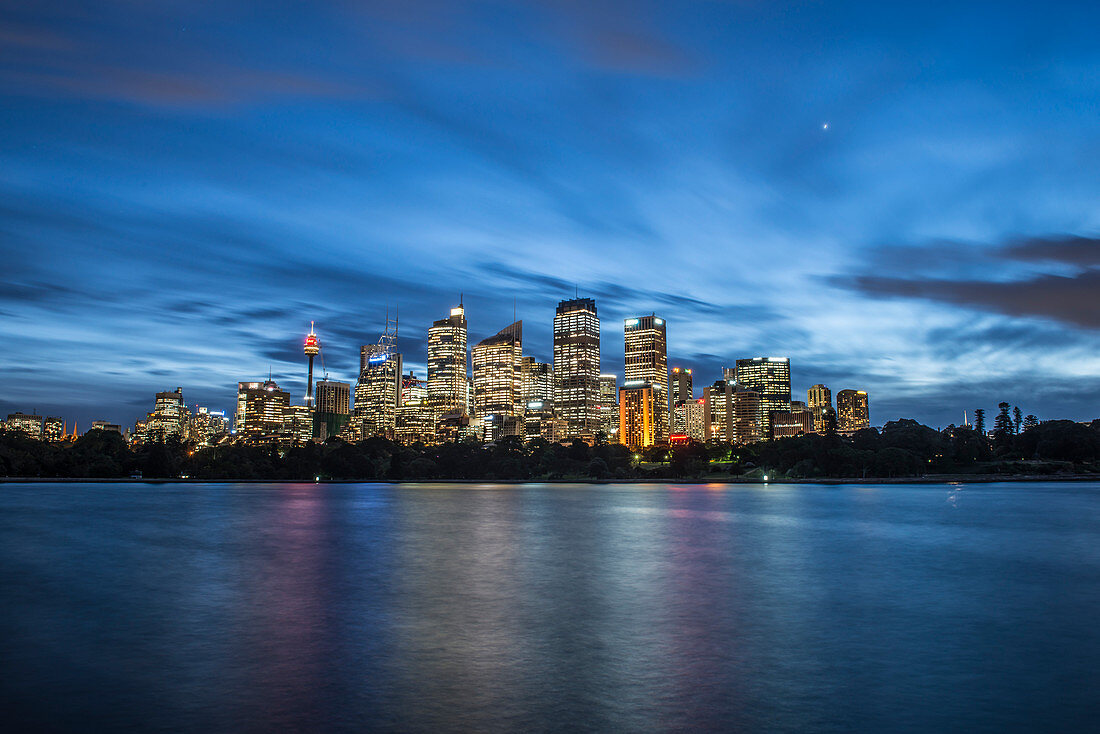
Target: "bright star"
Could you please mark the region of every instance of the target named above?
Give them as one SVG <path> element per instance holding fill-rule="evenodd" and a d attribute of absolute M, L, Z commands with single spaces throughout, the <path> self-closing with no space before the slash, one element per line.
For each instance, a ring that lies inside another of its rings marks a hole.
<path fill-rule="evenodd" d="M 828 124 L 827 122 L 822 124 L 822 128 L 823 130 L 827 130 L 828 128 Z"/>

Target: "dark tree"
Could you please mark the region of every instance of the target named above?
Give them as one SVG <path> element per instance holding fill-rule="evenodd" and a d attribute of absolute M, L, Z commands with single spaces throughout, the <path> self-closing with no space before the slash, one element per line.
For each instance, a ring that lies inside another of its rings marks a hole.
<path fill-rule="evenodd" d="M 980 408 L 974 410 L 974 427 L 980 436 L 985 437 L 985 410 Z"/>
<path fill-rule="evenodd" d="M 1012 413 L 1013 419 L 1014 433 L 1018 434 L 1020 433 L 1023 420 L 1023 415 L 1019 406 L 1015 406 Z"/>
<path fill-rule="evenodd" d="M 1006 447 L 1010 444 L 1013 433 L 1013 427 L 1012 420 L 1010 416 L 1010 405 L 1006 402 L 1002 402 L 998 404 L 999 411 L 994 423 L 994 440 L 997 445 L 1001 447 Z"/>
<path fill-rule="evenodd" d="M 1025 432 L 1029 429 L 1034 428 L 1039 426 L 1039 420 L 1034 414 L 1030 414 L 1023 418 L 1023 428 Z"/>

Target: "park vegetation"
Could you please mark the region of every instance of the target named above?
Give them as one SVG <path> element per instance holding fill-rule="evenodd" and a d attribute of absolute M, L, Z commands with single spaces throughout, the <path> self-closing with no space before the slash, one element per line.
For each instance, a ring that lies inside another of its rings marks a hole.
<path fill-rule="evenodd" d="M 1046 475 L 1100 473 L 1100 418 L 1089 424 L 1060 420 L 1040 422 L 1014 416 L 1003 403 L 991 437 L 974 427 L 950 426 L 942 432 L 906 418 L 888 423 L 880 430 L 865 429 L 849 437 L 836 434 L 798 436 L 738 447 L 730 444 L 693 442 L 671 448 L 655 447 L 640 453 L 600 440 L 592 447 L 579 440 L 564 445 L 536 439 L 526 443 L 511 437 L 487 445 L 476 441 L 405 446 L 377 437 L 353 444 L 336 439 L 288 447 L 232 444 L 200 448 L 172 439 L 131 448 L 118 433 L 94 430 L 74 441 L 52 443 L 35 440 L 16 432 L 0 433 L 0 477 L 108 478 L 129 477 L 211 480 L 311 480 L 318 479 L 375 480 L 567 480 L 726 479 L 768 476 L 772 479 L 905 478 L 942 475 Z"/>

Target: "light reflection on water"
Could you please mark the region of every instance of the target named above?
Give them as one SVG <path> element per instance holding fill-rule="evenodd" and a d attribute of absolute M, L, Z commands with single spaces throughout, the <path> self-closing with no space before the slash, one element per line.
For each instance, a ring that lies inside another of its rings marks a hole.
<path fill-rule="evenodd" d="M 11 725 L 27 730 L 155 727 L 173 730 L 519 730 L 1018 731 L 1085 728 L 1100 712 L 1096 694 L 1100 638 L 1092 621 L 1100 604 L 1100 486 L 1077 484 L 967 486 L 953 505 L 945 500 L 957 486 L 504 485 L 0 485 L 0 702 Z"/>

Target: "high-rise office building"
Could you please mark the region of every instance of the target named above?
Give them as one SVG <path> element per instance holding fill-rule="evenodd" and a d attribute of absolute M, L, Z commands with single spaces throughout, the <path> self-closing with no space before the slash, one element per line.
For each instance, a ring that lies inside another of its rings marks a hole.
<path fill-rule="evenodd" d="M 706 428 L 706 401 L 703 397 L 702 398 L 678 402 L 673 411 L 672 420 L 671 435 L 685 435 L 696 441 L 705 441 L 707 437 Z"/>
<path fill-rule="evenodd" d="M 395 425 L 395 412 L 398 405 L 401 387 L 402 367 L 402 358 L 401 354 L 391 352 L 385 344 L 379 346 L 367 359 L 366 366 L 361 373 L 355 389 L 355 401 L 353 414 L 362 438 L 377 436 L 393 438 Z"/>
<path fill-rule="evenodd" d="M 669 430 L 669 411 L 666 324 L 664 320 L 652 315 L 626 319 L 624 323 L 624 384 L 640 382 L 652 385 L 653 397 L 659 407 L 655 414 L 654 439 L 655 443 L 667 443 Z"/>
<path fill-rule="evenodd" d="M 733 393 L 733 383 L 727 380 L 720 380 L 703 389 L 704 421 L 704 430 L 706 439 L 721 442 L 734 442 Z"/>
<path fill-rule="evenodd" d="M 313 428 L 314 420 L 312 407 L 307 405 L 287 405 L 284 409 L 283 425 L 282 432 L 297 442 L 308 443 L 313 438 Z"/>
<path fill-rule="evenodd" d="M 522 417 L 524 409 L 522 355 L 522 321 L 516 321 L 494 335 L 479 342 L 472 351 L 474 402 L 474 412 L 483 428 L 486 440 L 492 440 L 507 435 L 522 435 Z"/>
<path fill-rule="evenodd" d="M 826 411 L 832 407 L 832 399 L 831 390 L 826 386 L 822 384 L 816 384 L 807 389 L 807 404 L 813 415 L 813 430 L 818 433 L 825 433 L 826 427 L 825 423 Z"/>
<path fill-rule="evenodd" d="M 747 359 L 737 359 L 735 373 L 737 386 L 755 391 L 760 395 L 761 423 L 764 437 L 771 436 L 771 412 L 790 411 L 791 395 L 790 363 L 787 357 L 760 357 Z"/>
<path fill-rule="evenodd" d="M 315 386 L 314 406 L 314 437 L 321 441 L 338 434 L 349 421 L 351 414 L 351 385 L 345 382 L 326 379 L 317 382 Z"/>
<path fill-rule="evenodd" d="M 870 427 L 869 418 L 868 395 L 865 391 L 846 389 L 838 392 L 836 398 L 836 405 L 838 432 L 850 435 L 858 431 Z"/>
<path fill-rule="evenodd" d="M 619 412 L 620 418 L 618 436 L 618 442 L 635 451 L 655 445 L 657 440 L 657 414 L 664 412 L 665 402 L 657 398 L 653 385 L 641 380 L 625 382 L 619 391 Z"/>
<path fill-rule="evenodd" d="M 148 414 L 145 430 L 145 440 L 164 441 L 173 435 L 186 440 L 188 427 L 190 420 L 190 413 L 183 402 L 182 388 L 177 387 L 175 391 L 168 391 L 156 393 L 154 411 Z"/>
<path fill-rule="evenodd" d="M 608 373 L 600 374 L 600 410 L 601 420 L 600 429 L 606 434 L 608 442 L 614 442 L 618 434 L 619 426 L 619 396 L 617 375 Z"/>
<path fill-rule="evenodd" d="M 693 374 L 691 368 L 672 367 L 670 374 L 670 388 L 669 392 L 670 406 L 674 408 L 677 404 L 693 400 Z"/>
<path fill-rule="evenodd" d="M 738 386 L 733 389 L 731 397 L 733 432 L 733 441 L 738 445 L 745 445 L 757 442 L 763 439 L 765 435 L 762 419 L 761 398 L 757 391 Z"/>
<path fill-rule="evenodd" d="M 562 439 L 580 438 L 592 442 L 601 425 L 599 376 L 600 372 L 600 324 L 594 300 L 585 298 L 560 301 L 557 307 L 554 322 L 554 406 L 563 428 Z"/>
<path fill-rule="evenodd" d="M 235 430 L 238 435 L 246 439 L 282 433 L 286 409 L 290 403 L 289 393 L 280 389 L 275 381 L 270 379 L 264 382 L 238 382 L 237 408 L 235 418 Z"/>
<path fill-rule="evenodd" d="M 320 413 L 343 415 L 351 415 L 351 387 L 349 383 L 335 380 L 324 379 L 316 382 L 314 406 L 316 411 Z"/>
<path fill-rule="evenodd" d="M 395 440 L 403 444 L 424 443 L 432 443 L 435 439 L 435 413 L 427 406 L 427 384 L 425 380 L 416 377 L 411 371 L 402 378 L 402 389 L 400 403 L 395 414 Z"/>
<path fill-rule="evenodd" d="M 527 440 L 540 437 L 548 441 L 556 440 L 558 431 L 554 408 L 554 381 L 552 364 L 539 362 L 532 357 L 523 357 L 521 363 L 524 409 L 524 435 Z"/>
<path fill-rule="evenodd" d="M 450 413 L 468 414 L 469 386 L 467 364 L 467 323 L 464 313 L 464 308 L 461 304 L 452 310 L 447 318 L 435 321 L 428 331 L 427 366 L 427 379 L 428 405 L 439 415 Z"/>

